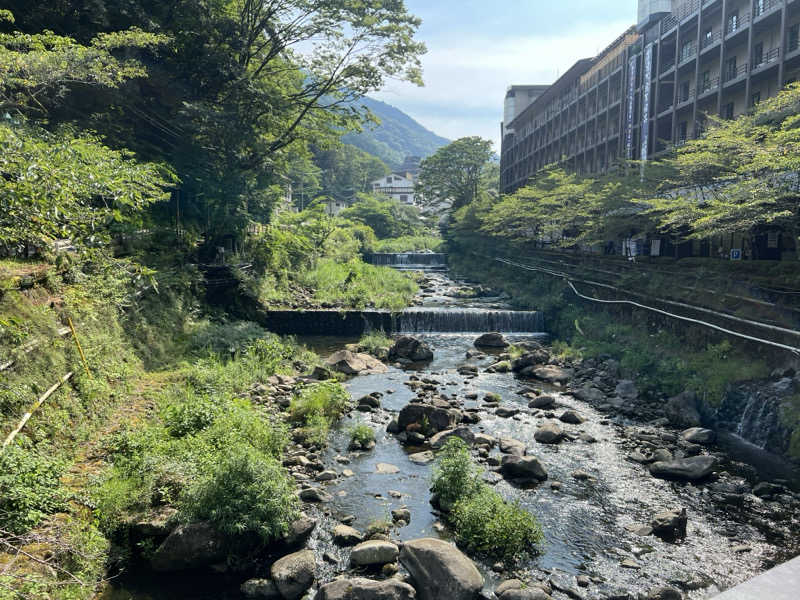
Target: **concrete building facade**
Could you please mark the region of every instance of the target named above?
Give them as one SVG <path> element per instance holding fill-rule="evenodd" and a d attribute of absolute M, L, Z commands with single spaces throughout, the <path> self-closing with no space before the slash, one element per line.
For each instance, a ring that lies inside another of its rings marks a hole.
<path fill-rule="evenodd" d="M 392 173 L 372 182 L 371 181 L 372 192 L 376 194 L 387 196 L 402 203 L 414 206 L 416 202 L 415 184 L 414 177 L 411 173 Z"/>
<path fill-rule="evenodd" d="M 596 57 L 580 60 L 504 128 L 501 156 L 501 188 L 506 194 L 515 191 L 540 169 L 555 162 L 581 173 L 599 173 L 621 158 L 649 160 L 672 145 L 679 145 L 702 134 L 710 114 L 733 119 L 800 77 L 800 0 L 695 0 L 663 2 L 640 0 L 639 25 L 630 28 Z"/>

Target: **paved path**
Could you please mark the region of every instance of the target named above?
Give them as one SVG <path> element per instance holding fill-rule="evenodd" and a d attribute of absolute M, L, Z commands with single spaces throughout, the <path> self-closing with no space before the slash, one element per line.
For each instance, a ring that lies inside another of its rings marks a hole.
<path fill-rule="evenodd" d="M 715 600 L 800 600 L 800 556 L 713 598 Z"/>

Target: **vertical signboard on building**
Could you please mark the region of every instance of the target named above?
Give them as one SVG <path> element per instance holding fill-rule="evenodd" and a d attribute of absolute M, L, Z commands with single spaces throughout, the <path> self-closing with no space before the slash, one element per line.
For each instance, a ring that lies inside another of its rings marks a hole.
<path fill-rule="evenodd" d="M 644 50 L 643 59 L 644 63 L 643 68 L 642 99 L 641 145 L 641 160 L 643 163 L 647 160 L 649 144 L 649 122 L 653 55 L 653 43 L 648 43 Z"/>
<path fill-rule="evenodd" d="M 634 118 L 635 101 L 636 73 L 637 69 L 638 55 L 634 55 L 629 58 L 628 71 L 627 100 L 626 133 L 626 156 L 629 160 L 633 158 L 633 140 Z"/>

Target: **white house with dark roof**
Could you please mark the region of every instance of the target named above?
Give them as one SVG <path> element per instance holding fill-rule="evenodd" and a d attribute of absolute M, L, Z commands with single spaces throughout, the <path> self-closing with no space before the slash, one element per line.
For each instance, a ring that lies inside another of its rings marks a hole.
<path fill-rule="evenodd" d="M 402 203 L 410 205 L 416 205 L 415 186 L 414 176 L 409 173 L 402 174 L 396 173 L 392 173 L 386 176 L 372 182 L 371 189 L 373 193 L 390 197 Z"/>

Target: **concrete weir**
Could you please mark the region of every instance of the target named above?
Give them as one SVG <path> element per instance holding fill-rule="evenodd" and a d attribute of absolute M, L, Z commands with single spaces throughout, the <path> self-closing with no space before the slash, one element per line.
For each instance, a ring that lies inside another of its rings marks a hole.
<path fill-rule="evenodd" d="M 714 597 L 714 600 L 756 600 L 760 599 L 777 600 L 797 600 L 800 596 L 800 557 L 798 557 Z"/>

